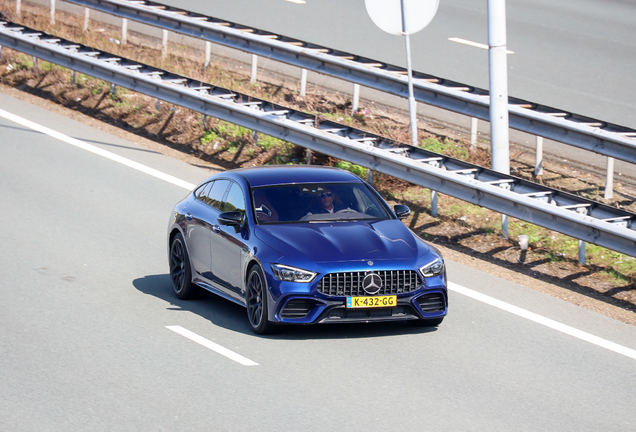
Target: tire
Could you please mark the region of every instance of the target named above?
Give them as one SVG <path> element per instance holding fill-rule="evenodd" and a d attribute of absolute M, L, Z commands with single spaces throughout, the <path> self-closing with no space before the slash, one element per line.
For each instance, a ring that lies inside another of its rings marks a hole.
<path fill-rule="evenodd" d="M 256 265 L 251 268 L 248 275 L 246 293 L 246 303 L 248 319 L 253 330 L 256 334 L 263 335 L 275 332 L 275 325 L 268 321 L 268 311 L 267 288 L 265 276 L 260 266 Z"/>
<path fill-rule="evenodd" d="M 436 327 L 440 325 L 443 321 L 445 317 L 439 317 L 441 318 L 411 320 L 407 321 L 410 327 Z"/>
<path fill-rule="evenodd" d="M 173 290 L 178 298 L 183 300 L 201 297 L 203 290 L 192 283 L 192 277 L 189 258 L 184 239 L 179 232 L 174 238 L 171 245 L 169 261 L 170 267 L 170 278 Z"/>

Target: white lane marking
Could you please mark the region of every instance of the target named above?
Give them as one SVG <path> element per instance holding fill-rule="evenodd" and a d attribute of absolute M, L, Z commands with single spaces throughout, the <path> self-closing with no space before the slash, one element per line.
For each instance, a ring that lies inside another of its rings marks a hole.
<path fill-rule="evenodd" d="M 165 326 L 169 329 L 199 344 L 224 356 L 245 366 L 258 366 L 258 363 L 252 361 L 230 350 L 180 326 Z"/>
<path fill-rule="evenodd" d="M 636 351 L 582 331 L 504 302 L 453 283 L 449 281 L 449 289 L 477 300 L 564 333 L 636 360 Z M 135 169 L 189 190 L 193 189 L 195 185 L 117 155 L 50 129 L 0 109 L 0 116 L 32 129 L 73 145 Z M 205 346 L 216 351 L 212 346 L 217 347 L 250 362 L 249 365 L 257 365 L 257 364 L 189 331 L 178 326 L 173 326 L 168 328 Z M 205 342 L 193 339 L 175 329 L 179 329 Z"/>
<path fill-rule="evenodd" d="M 196 185 L 190 183 L 126 158 L 115 154 L 77 139 L 68 136 L 8 112 L 0 109 L 0 116 L 31 129 L 42 133 L 64 142 L 106 158 L 152 176 L 188 190 L 192 190 Z"/>
<path fill-rule="evenodd" d="M 306 4 L 306 1 L 304 0 L 285 0 L 288 2 L 298 4 Z"/>
<path fill-rule="evenodd" d="M 476 42 L 471 41 L 459 38 L 451 37 L 453 38 L 448 38 L 448 40 L 459 43 L 479 48 L 488 50 L 490 46 Z M 506 53 L 509 54 L 514 54 L 514 52 L 507 49 Z"/>
<path fill-rule="evenodd" d="M 614 352 L 636 360 L 636 350 L 631 349 L 585 332 L 553 320 L 523 309 L 486 295 L 453 283 L 449 282 L 447 287 L 451 290 L 471 298 L 490 305 L 547 327 Z"/>

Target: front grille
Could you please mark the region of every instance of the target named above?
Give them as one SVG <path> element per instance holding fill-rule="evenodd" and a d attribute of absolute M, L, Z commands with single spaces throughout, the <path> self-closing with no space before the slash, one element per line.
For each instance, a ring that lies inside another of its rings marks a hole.
<path fill-rule="evenodd" d="M 423 295 L 417 298 L 418 303 L 423 312 L 437 312 L 445 310 L 445 302 L 443 294 L 439 293 L 432 293 Z"/>
<path fill-rule="evenodd" d="M 298 319 L 306 317 L 315 304 L 314 302 L 308 299 L 292 299 L 287 302 L 280 316 L 285 319 Z"/>
<path fill-rule="evenodd" d="M 397 317 L 406 317 L 410 315 L 406 306 L 398 306 L 393 308 L 365 309 L 357 309 L 335 308 L 330 311 L 327 316 L 327 319 L 331 321 L 342 320 L 360 320 L 362 321 L 367 320 Z"/>
<path fill-rule="evenodd" d="M 417 290 L 421 284 L 420 279 L 416 271 L 410 270 L 392 270 L 390 271 L 370 271 L 333 273 L 325 275 L 318 283 L 318 291 L 326 295 L 335 296 L 362 296 L 367 295 L 363 288 L 363 281 L 366 276 L 371 273 L 377 274 L 382 279 L 381 290 L 375 295 L 384 295 L 406 293 Z"/>

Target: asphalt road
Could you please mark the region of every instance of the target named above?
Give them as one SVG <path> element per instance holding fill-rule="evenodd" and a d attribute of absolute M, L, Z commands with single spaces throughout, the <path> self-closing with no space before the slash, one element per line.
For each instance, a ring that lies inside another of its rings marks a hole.
<path fill-rule="evenodd" d="M 0 235 L 0 431 L 307 430 L 409 430 L 570 431 L 593 430 L 633 431 L 636 424 L 636 328 L 449 261 L 451 314 L 437 330 L 413 329 L 403 324 L 299 327 L 269 338 L 252 335 L 243 308 L 218 298 L 186 302 L 172 295 L 167 270 L 165 237 L 171 206 L 188 192 L 184 188 L 85 149 L 105 150 L 190 183 L 201 181 L 208 172 L 7 96 L 0 94 L 0 108 L 83 142 L 51 137 L 0 111 L 0 202 L 4 216 Z M 166 327 L 178 326 L 258 364 L 247 367 Z M 536 314 L 539 318 L 501 304 L 491 305 L 470 296 L 484 294 Z"/>

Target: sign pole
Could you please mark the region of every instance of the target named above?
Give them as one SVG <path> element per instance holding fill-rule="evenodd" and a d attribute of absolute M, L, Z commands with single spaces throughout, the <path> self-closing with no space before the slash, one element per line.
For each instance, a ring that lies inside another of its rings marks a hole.
<path fill-rule="evenodd" d="M 417 105 L 414 96 L 412 78 L 411 53 L 410 46 L 410 38 L 406 26 L 406 11 L 405 0 L 401 0 L 402 31 L 405 38 L 405 43 L 407 66 L 408 81 L 409 99 L 408 97 L 410 120 L 409 124 L 411 135 L 411 141 L 413 146 L 418 146 L 417 116 Z"/>

